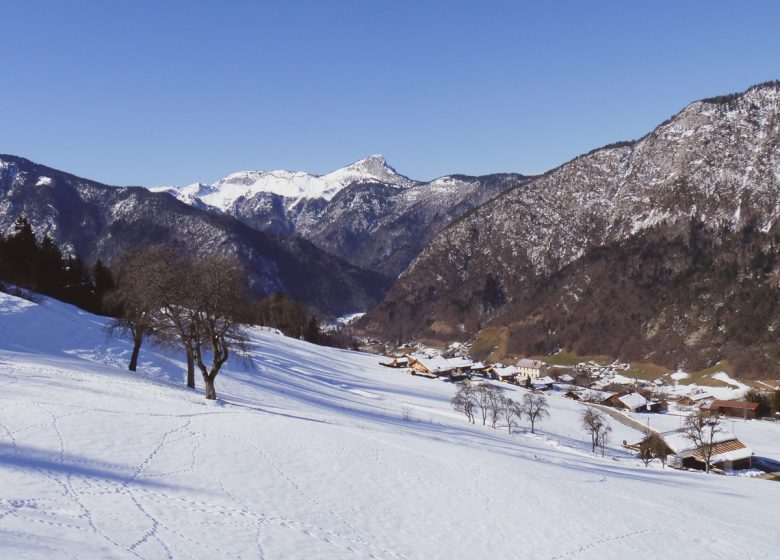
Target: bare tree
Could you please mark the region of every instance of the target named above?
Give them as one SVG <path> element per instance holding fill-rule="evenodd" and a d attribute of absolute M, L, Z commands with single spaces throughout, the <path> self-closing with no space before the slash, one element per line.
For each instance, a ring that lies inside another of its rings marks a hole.
<path fill-rule="evenodd" d="M 470 422 L 474 425 L 475 421 L 474 416 L 475 408 L 477 405 L 475 386 L 467 380 L 462 382 L 458 383 L 458 391 L 452 400 L 452 404 L 455 410 L 465 414 Z"/>
<path fill-rule="evenodd" d="M 482 419 L 482 424 L 486 425 L 488 413 L 490 396 L 487 389 L 488 383 L 480 383 L 476 388 L 475 395 L 477 403 Z"/>
<path fill-rule="evenodd" d="M 192 311 L 193 307 L 193 283 L 190 275 L 193 269 L 193 263 L 169 247 L 158 245 L 153 245 L 141 249 L 132 254 L 130 258 L 135 264 L 134 272 L 138 277 L 138 282 L 144 291 L 150 307 L 154 309 L 152 335 L 157 342 L 173 347 L 179 344 L 183 346 L 187 362 L 187 386 L 195 389 L 195 357 L 193 340 L 196 334 Z"/>
<path fill-rule="evenodd" d="M 247 308 L 247 295 L 246 272 L 236 258 L 216 255 L 211 255 L 195 262 L 191 272 L 188 289 L 187 308 L 191 330 L 190 342 L 192 354 L 204 380 L 206 399 L 216 399 L 215 380 L 222 366 L 233 351 L 244 351 L 247 339 L 242 320 Z M 206 365 L 206 353 L 210 354 L 210 366 Z"/>
<path fill-rule="evenodd" d="M 504 402 L 506 400 L 503 394 L 503 389 L 495 385 L 489 384 L 487 389 L 488 393 L 488 403 L 490 424 L 493 429 L 495 429 L 499 418 L 501 417 L 502 412 L 505 408 Z"/>
<path fill-rule="evenodd" d="M 156 308 L 155 303 L 148 289 L 147 280 L 146 260 L 142 251 L 137 251 L 127 255 L 125 262 L 121 267 L 113 290 L 106 294 L 104 306 L 116 311 L 117 316 L 107 329 L 109 333 L 126 333 L 130 335 L 133 341 L 133 348 L 128 368 L 131 371 L 136 371 L 140 350 L 144 339 L 153 332 Z"/>
<path fill-rule="evenodd" d="M 654 459 L 659 459 L 664 467 L 665 466 L 667 451 L 666 445 L 662 437 L 658 433 L 652 432 L 640 445 L 640 458 L 647 467 Z"/>
<path fill-rule="evenodd" d="M 604 457 L 605 453 L 605 448 L 606 444 L 609 440 L 609 436 L 612 431 L 612 427 L 607 423 L 602 429 L 599 437 L 598 444 L 601 450 L 601 456 Z"/>
<path fill-rule="evenodd" d="M 492 427 L 495 427 L 495 422 L 498 418 L 500 413 L 500 405 L 498 401 L 502 392 L 500 388 L 490 383 L 480 383 L 476 389 L 476 399 L 481 415 L 483 425 L 487 425 L 488 418 L 491 418 Z"/>
<path fill-rule="evenodd" d="M 596 452 L 597 447 L 602 447 L 602 456 L 608 433 L 611 432 L 611 427 L 608 422 L 607 418 L 604 414 L 593 407 L 588 406 L 581 414 L 581 423 L 583 427 L 591 436 L 592 452 Z"/>
<path fill-rule="evenodd" d="M 233 350 L 242 350 L 246 340 L 242 324 L 248 309 L 246 274 L 239 262 L 231 257 L 212 255 L 197 259 L 189 259 L 167 247 L 151 246 L 140 251 L 130 259 L 137 263 L 138 283 L 149 308 L 153 310 L 150 331 L 157 341 L 170 345 L 182 344 L 188 361 L 187 386 L 195 388 L 194 371 L 196 365 L 204 379 L 206 399 L 216 399 L 215 378 Z"/>
<path fill-rule="evenodd" d="M 516 419 L 520 418 L 522 414 L 521 404 L 514 401 L 510 398 L 504 398 L 502 404 L 503 404 L 502 413 L 503 417 L 508 429 L 508 433 L 511 434 L 513 429 L 517 424 Z"/>
<path fill-rule="evenodd" d="M 524 395 L 521 406 L 522 414 L 527 417 L 531 425 L 531 432 L 535 434 L 535 426 L 536 422 L 540 421 L 545 417 L 549 416 L 549 408 L 546 397 L 541 394 L 528 393 Z"/>
<path fill-rule="evenodd" d="M 716 436 L 724 431 L 720 428 L 721 420 L 716 416 L 711 416 L 705 413 L 701 413 L 687 417 L 683 430 L 685 438 L 692 442 L 703 458 L 705 465 L 705 472 L 709 474 L 711 466 L 711 460 L 713 453 Z"/>

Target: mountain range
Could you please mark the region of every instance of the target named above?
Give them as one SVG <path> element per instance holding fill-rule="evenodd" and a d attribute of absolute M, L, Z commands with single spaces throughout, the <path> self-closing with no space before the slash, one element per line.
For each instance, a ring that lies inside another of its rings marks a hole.
<path fill-rule="evenodd" d="M 229 216 L 204 211 L 183 203 L 164 193 L 154 193 L 142 187 L 113 187 L 84 179 L 13 156 L 0 155 L 0 231 L 9 231 L 17 216 L 24 215 L 39 235 L 50 234 L 68 253 L 77 254 L 89 262 L 99 259 L 108 264 L 116 264 L 126 250 L 148 244 L 167 244 L 197 255 L 212 252 L 234 255 L 242 261 L 249 271 L 252 287 L 257 294 L 285 291 L 300 301 L 329 314 L 337 315 L 367 308 L 378 301 L 390 283 L 383 276 L 353 266 L 298 237 L 276 237 L 251 228 Z"/>
<path fill-rule="evenodd" d="M 381 155 L 373 155 L 321 177 L 303 172 L 275 171 L 247 171 L 233 174 L 213 184 L 198 183 L 182 187 L 162 187 L 151 189 L 156 192 L 166 192 L 195 207 L 229 215 L 255 229 L 276 235 L 299 236 L 356 266 L 377 272 L 393 281 L 435 235 L 470 209 L 486 202 L 510 187 L 528 180 L 526 176 L 510 173 L 474 177 L 461 175 L 444 176 L 429 182 L 416 181 L 397 173 Z"/>
<path fill-rule="evenodd" d="M 725 359 L 748 371 L 772 371 L 779 357 L 780 308 L 777 304 L 780 269 L 777 255 L 780 202 L 780 81 L 757 85 L 741 93 L 694 102 L 639 140 L 610 145 L 587 153 L 537 178 L 523 182 L 472 211 L 437 235 L 406 269 L 383 301 L 362 320 L 365 331 L 395 339 L 413 338 L 472 341 L 475 355 L 547 354 L 563 349 L 653 361 L 668 366 L 704 367 Z"/>
<path fill-rule="evenodd" d="M 513 173 L 482 176 L 448 175 L 425 183 L 400 174 L 377 154 L 325 175 L 283 171 L 244 171 L 210 184 L 151 188 L 105 186 L 13 156 L 0 156 L 0 231 L 7 231 L 17 215 L 26 214 L 39 233 L 51 233 L 60 244 L 93 260 L 114 261 L 123 250 L 143 243 L 164 242 L 196 252 L 217 251 L 235 254 L 247 264 L 257 293 L 281 290 L 332 315 L 371 309 L 357 325 L 362 333 L 396 341 L 470 342 L 473 356 L 492 358 L 549 354 L 562 349 L 658 363 L 670 367 L 702 368 L 724 361 L 745 372 L 769 372 L 780 359 L 780 258 L 780 82 L 767 82 L 738 93 L 694 102 L 641 138 L 597 148 L 535 178 Z"/>
<path fill-rule="evenodd" d="M 467 211 L 526 178 L 515 173 L 483 177 L 449 176 L 428 183 L 415 181 L 398 174 L 379 156 L 372 156 L 324 176 L 283 171 L 235 173 L 212 185 L 197 184 L 181 188 L 115 187 L 84 179 L 11 155 L 0 155 L 0 232 L 8 232 L 17 216 L 25 215 L 39 235 L 49 234 L 67 251 L 93 261 L 100 259 L 112 265 L 128 248 L 155 243 L 171 244 L 194 254 L 213 252 L 236 255 L 248 268 L 256 294 L 285 291 L 303 303 L 334 316 L 363 311 L 378 303 L 397 275 L 440 230 Z"/>

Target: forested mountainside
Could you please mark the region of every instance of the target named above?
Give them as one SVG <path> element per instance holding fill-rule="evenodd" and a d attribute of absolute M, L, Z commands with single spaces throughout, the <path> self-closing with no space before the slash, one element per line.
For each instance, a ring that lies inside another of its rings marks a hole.
<path fill-rule="evenodd" d="M 379 305 L 361 322 L 366 331 L 393 338 L 427 337 L 449 340 L 487 339 L 485 328 L 511 327 L 511 348 L 521 352 L 554 350 L 562 346 L 630 358 L 646 358 L 672 366 L 687 362 L 705 363 L 725 357 L 745 358 L 755 370 L 769 355 L 779 318 L 775 304 L 779 271 L 775 235 L 780 207 L 780 82 L 756 85 L 742 93 L 694 102 L 640 140 L 612 145 L 587 153 L 534 180 L 525 182 L 479 207 L 440 233 L 418 256 Z"/>
<path fill-rule="evenodd" d="M 236 255 L 249 269 L 253 288 L 257 294 L 283 291 L 302 302 L 326 313 L 337 315 L 366 309 L 380 299 L 389 283 L 383 276 L 351 265 L 323 251 L 307 241 L 292 237 L 275 237 L 253 229 L 229 216 L 208 212 L 183 203 L 168 194 L 150 192 L 142 187 L 114 187 L 84 179 L 13 156 L 0 155 L 0 232 L 8 231 L 18 216 L 25 215 L 39 235 L 48 234 L 68 252 L 77 254 L 89 262 L 99 259 L 108 264 L 114 263 L 126 249 L 160 242 L 199 255 L 214 252 Z"/>
<path fill-rule="evenodd" d="M 183 187 L 162 187 L 151 190 L 169 192 L 187 204 L 232 216 L 258 230 L 280 235 L 297 235 L 357 266 L 378 272 L 390 278 L 396 278 L 436 234 L 463 214 L 529 178 L 519 174 L 505 173 L 476 177 L 461 175 L 448 175 L 429 182 L 416 181 L 399 174 L 380 155 L 374 155 L 321 177 L 302 172 L 276 171 L 252 171 L 235 173 L 211 185 L 200 183 Z"/>

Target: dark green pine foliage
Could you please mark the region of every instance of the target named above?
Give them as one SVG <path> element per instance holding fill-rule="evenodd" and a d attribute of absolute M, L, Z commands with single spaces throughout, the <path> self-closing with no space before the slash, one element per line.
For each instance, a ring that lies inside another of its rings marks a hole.
<path fill-rule="evenodd" d="M 14 223 L 11 233 L 6 237 L 0 235 L 0 288 L 12 286 L 30 290 L 69 302 L 94 313 L 110 313 L 103 305 L 104 295 L 114 287 L 114 280 L 110 270 L 99 260 L 91 271 L 77 255 L 64 258 L 60 249 L 49 235 L 44 235 L 39 244 L 32 226 L 25 217 L 21 216 Z"/>

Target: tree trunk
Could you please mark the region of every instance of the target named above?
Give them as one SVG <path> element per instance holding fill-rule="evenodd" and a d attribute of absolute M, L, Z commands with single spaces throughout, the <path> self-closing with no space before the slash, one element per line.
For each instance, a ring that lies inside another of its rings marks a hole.
<path fill-rule="evenodd" d="M 190 388 L 195 389 L 195 369 L 193 357 L 189 351 L 187 351 L 187 386 Z"/>
<path fill-rule="evenodd" d="M 131 358 L 129 365 L 129 371 L 135 372 L 137 368 L 137 363 L 140 350 L 142 342 L 142 339 L 135 339 L 132 353 Z"/>
<path fill-rule="evenodd" d="M 208 376 L 204 376 L 205 392 L 205 398 L 208 400 L 216 400 L 217 396 L 216 397 L 215 384 L 215 378 Z"/>

